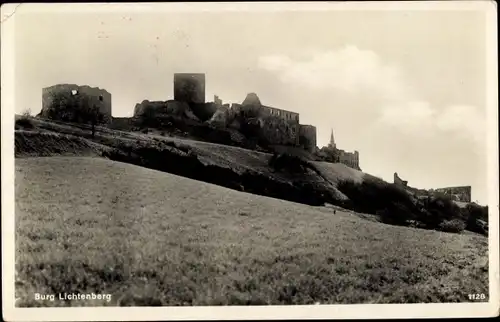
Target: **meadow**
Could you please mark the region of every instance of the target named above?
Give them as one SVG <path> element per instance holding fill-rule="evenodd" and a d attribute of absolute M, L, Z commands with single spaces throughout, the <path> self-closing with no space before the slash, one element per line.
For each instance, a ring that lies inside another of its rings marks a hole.
<path fill-rule="evenodd" d="M 16 294 L 18 306 L 85 306 L 244 305 L 289 304 L 466 302 L 470 293 L 485 293 L 488 301 L 488 238 L 475 233 L 457 234 L 390 225 L 365 219 L 351 211 L 338 210 L 334 213 L 327 207 L 315 207 L 229 189 L 223 187 L 133 165 L 97 157 L 49 156 L 16 158 L 15 192 L 16 196 Z M 34 301 L 35 293 L 112 293 L 112 301 Z M 89 145 L 89 150 L 101 148 Z"/>

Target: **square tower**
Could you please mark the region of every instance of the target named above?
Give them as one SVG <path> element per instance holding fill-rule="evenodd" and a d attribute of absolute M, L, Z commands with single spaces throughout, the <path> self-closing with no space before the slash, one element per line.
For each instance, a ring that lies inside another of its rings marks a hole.
<path fill-rule="evenodd" d="M 174 73 L 174 99 L 178 101 L 189 103 L 205 103 L 205 74 L 201 73 Z"/>

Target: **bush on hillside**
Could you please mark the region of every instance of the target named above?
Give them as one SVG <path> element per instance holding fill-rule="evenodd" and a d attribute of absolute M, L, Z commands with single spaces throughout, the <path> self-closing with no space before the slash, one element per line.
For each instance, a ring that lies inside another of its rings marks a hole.
<path fill-rule="evenodd" d="M 29 117 L 25 116 L 23 116 L 15 121 L 15 129 L 31 129 L 35 128 L 35 127 L 32 121 Z"/>
<path fill-rule="evenodd" d="M 479 233 L 484 235 L 488 235 L 488 206 L 482 206 L 475 204 L 471 203 L 466 206 L 463 210 L 466 221 L 466 229 L 473 232 Z"/>
<path fill-rule="evenodd" d="M 482 221 L 488 222 L 488 206 L 481 206 L 472 202 L 465 207 L 465 211 L 467 215 L 467 217 L 475 219 L 484 220 Z"/>
<path fill-rule="evenodd" d="M 308 168 L 311 168 L 310 164 L 305 160 L 298 156 L 292 155 L 288 153 L 275 153 L 270 159 L 268 163 L 271 167 L 277 171 L 284 171 L 292 173 L 306 173 Z"/>
<path fill-rule="evenodd" d="M 439 224 L 438 229 L 439 230 L 445 232 L 455 233 L 459 233 L 465 230 L 466 226 L 466 224 L 463 220 L 457 219 L 452 219 L 450 220 L 444 220 Z"/>
<path fill-rule="evenodd" d="M 361 212 L 379 215 L 383 222 L 400 225 L 405 225 L 410 220 L 415 219 L 417 211 L 412 198 L 407 192 L 395 185 L 383 181 L 376 178 L 367 178 L 361 183 L 357 183 L 350 181 L 340 181 L 337 188 L 350 199 L 350 208 L 356 211 Z"/>
<path fill-rule="evenodd" d="M 444 222 L 454 219 L 460 220 L 465 222 L 466 220 L 459 206 L 454 203 L 450 198 L 442 196 L 435 197 L 429 197 L 425 199 L 419 201 L 419 206 L 421 207 L 421 211 L 418 217 L 419 221 L 423 223 L 428 229 L 439 229 L 440 225 Z"/>
<path fill-rule="evenodd" d="M 432 196 L 422 199 L 416 199 L 403 189 L 395 185 L 374 177 L 366 177 L 362 183 L 357 183 L 350 181 L 343 181 L 338 184 L 338 189 L 350 199 L 349 208 L 356 211 L 378 215 L 383 222 L 390 224 L 407 226 L 411 224 L 418 227 L 456 233 L 460 233 L 465 229 L 487 235 L 487 222 L 483 219 L 487 219 L 487 208 L 472 204 L 462 209 L 447 196 Z"/>
<path fill-rule="evenodd" d="M 400 202 L 389 203 L 389 204 L 386 208 L 381 211 L 377 211 L 376 214 L 378 215 L 382 222 L 389 224 L 395 225 L 408 226 L 416 217 L 415 213 L 406 205 Z"/>

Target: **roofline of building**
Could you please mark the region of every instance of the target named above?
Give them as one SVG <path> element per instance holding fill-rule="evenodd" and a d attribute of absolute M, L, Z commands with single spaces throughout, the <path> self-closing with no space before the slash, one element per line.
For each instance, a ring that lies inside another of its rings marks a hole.
<path fill-rule="evenodd" d="M 106 90 L 106 89 L 98 87 L 98 86 L 82 85 L 68 83 L 64 83 L 62 84 L 57 84 L 42 88 L 45 89 L 47 89 L 60 87 L 69 86 L 73 87 L 75 86 L 79 88 L 87 88 L 95 90 L 103 91 L 109 94 L 112 94 Z"/>
<path fill-rule="evenodd" d="M 291 111 L 278 108 L 266 105 L 261 104 L 262 107 L 269 108 L 276 110 L 277 110 L 293 114 L 300 115 L 300 113 L 295 112 Z"/>

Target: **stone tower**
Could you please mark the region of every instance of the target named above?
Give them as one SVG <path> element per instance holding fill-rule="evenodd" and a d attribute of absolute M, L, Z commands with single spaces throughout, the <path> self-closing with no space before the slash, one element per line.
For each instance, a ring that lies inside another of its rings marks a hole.
<path fill-rule="evenodd" d="M 205 74 L 201 73 L 174 73 L 174 99 L 178 101 L 182 101 L 188 103 L 192 103 L 199 104 L 205 103 Z"/>

